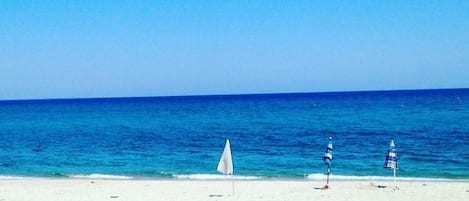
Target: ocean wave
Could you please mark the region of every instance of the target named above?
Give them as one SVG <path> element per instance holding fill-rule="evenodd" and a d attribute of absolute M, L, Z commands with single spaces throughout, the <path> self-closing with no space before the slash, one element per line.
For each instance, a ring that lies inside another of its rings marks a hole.
<path fill-rule="evenodd" d="M 284 180 L 282 179 L 291 180 L 301 180 L 326 181 L 327 175 L 320 173 L 314 173 L 295 178 L 287 177 L 254 176 L 244 175 L 235 175 L 232 177 L 231 175 L 211 174 L 174 174 L 169 177 L 167 173 L 165 177 L 151 177 L 129 176 L 121 175 L 101 174 L 95 173 L 93 174 L 73 174 L 67 175 L 63 178 L 80 179 L 124 180 L 143 179 L 167 179 L 174 180 L 172 179 L 181 180 L 232 180 L 230 179 L 239 180 Z M 363 176 L 345 175 L 340 175 L 330 174 L 330 180 L 335 181 L 393 181 L 393 176 L 381 176 L 367 175 Z M 459 181 L 468 182 L 469 179 L 432 178 L 420 177 L 396 177 L 396 181 L 437 181 Z M 30 176 L 4 175 L 0 175 L 0 180 L 25 180 L 46 178 L 50 178 L 52 177 Z"/>
<path fill-rule="evenodd" d="M 1 175 L 0 176 L 0 180 L 17 180 L 30 179 L 34 179 L 34 177 L 31 177 L 17 176 Z"/>
<path fill-rule="evenodd" d="M 133 177 L 120 175 L 116 175 L 102 174 L 72 174 L 74 175 L 69 175 L 70 178 L 83 179 L 109 179 L 126 180 L 133 179 Z"/>
<path fill-rule="evenodd" d="M 185 174 L 179 175 L 175 174 L 177 175 L 173 175 L 174 178 L 179 179 L 199 180 L 228 180 L 233 178 L 235 180 L 251 180 L 262 179 L 262 177 L 254 176 L 244 176 L 236 175 L 232 176 L 230 175 L 226 175 L 206 174 Z"/>
<path fill-rule="evenodd" d="M 367 181 L 371 180 L 384 181 L 392 181 L 394 177 L 390 176 L 378 176 L 368 175 L 364 176 L 342 175 L 335 175 L 331 174 L 329 178 L 333 180 L 344 181 Z M 468 181 L 465 179 L 455 179 L 439 178 L 435 178 L 413 177 L 396 177 L 396 181 Z M 307 179 L 314 180 L 326 180 L 327 176 L 327 175 L 319 173 L 314 173 L 306 176 Z"/>

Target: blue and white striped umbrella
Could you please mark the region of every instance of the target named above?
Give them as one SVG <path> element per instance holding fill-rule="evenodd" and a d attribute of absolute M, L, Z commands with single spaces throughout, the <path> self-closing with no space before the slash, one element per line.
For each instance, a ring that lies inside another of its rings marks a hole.
<path fill-rule="evenodd" d="M 329 142 L 327 146 L 326 151 L 324 155 L 323 159 L 326 165 L 329 167 L 331 166 L 332 158 L 332 152 L 333 148 L 332 137 L 330 137 L 329 140 Z"/>
<path fill-rule="evenodd" d="M 328 186 L 329 182 L 329 178 L 331 170 L 332 155 L 333 145 L 332 141 L 332 137 L 330 137 L 329 140 L 329 142 L 327 146 L 326 151 L 323 158 L 324 161 L 327 166 L 327 181 L 326 185 L 321 189 L 325 189 L 329 188 Z"/>
<path fill-rule="evenodd" d="M 391 140 L 390 145 L 390 147 L 387 153 L 387 155 L 385 161 L 384 168 L 389 169 L 398 169 L 398 160 L 397 156 L 395 152 L 395 144 L 393 140 Z"/>
<path fill-rule="evenodd" d="M 399 190 L 399 189 L 396 184 L 396 171 L 398 168 L 398 159 L 395 150 L 395 144 L 393 140 L 391 140 L 390 145 L 385 161 L 384 168 L 393 170 L 393 177 L 394 185 L 393 189 L 395 190 Z"/>

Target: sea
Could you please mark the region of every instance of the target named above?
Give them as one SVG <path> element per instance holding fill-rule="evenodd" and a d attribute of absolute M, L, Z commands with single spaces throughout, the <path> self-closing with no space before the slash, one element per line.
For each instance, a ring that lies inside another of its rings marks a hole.
<path fill-rule="evenodd" d="M 152 97 L 30 100 L 0 100 L 0 178 L 83 178 L 138 179 L 223 179 L 229 178 L 216 171 L 226 140 L 230 138 L 235 179 L 271 179 L 324 180 L 327 170 L 323 158 L 330 136 L 334 146 L 330 180 L 358 180 L 391 179 L 393 174 L 391 170 L 383 168 L 390 141 L 395 140 L 395 151 L 398 157 L 397 180 L 460 180 L 469 181 L 469 89 L 445 89 L 441 90 L 417 90 L 275 94 Z"/>

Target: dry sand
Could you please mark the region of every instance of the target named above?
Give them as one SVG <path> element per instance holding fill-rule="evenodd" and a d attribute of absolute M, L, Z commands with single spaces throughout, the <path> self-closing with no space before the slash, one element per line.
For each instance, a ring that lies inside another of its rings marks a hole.
<path fill-rule="evenodd" d="M 0 181 L 0 201 L 112 201 L 214 201 L 233 200 L 246 201 L 264 200 L 269 201 L 352 201 L 416 201 L 420 200 L 427 201 L 469 201 L 469 182 L 463 181 L 446 182 L 402 181 L 396 183 L 401 190 L 393 191 L 391 187 L 392 182 L 382 181 L 347 181 L 333 182 L 330 189 L 326 190 L 314 189 L 322 186 L 323 182 L 311 181 L 279 181 L 271 180 L 235 181 L 235 196 L 231 195 L 231 181 L 167 180 L 108 180 L 74 179 L 6 179 Z M 377 186 L 389 186 L 381 189 Z"/>

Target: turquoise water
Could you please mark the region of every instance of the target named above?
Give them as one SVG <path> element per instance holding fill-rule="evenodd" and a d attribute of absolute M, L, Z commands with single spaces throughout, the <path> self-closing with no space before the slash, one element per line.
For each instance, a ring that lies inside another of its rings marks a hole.
<path fill-rule="evenodd" d="M 399 160 L 398 177 L 403 178 L 434 178 L 469 179 L 469 105 L 469 89 L 443 90 L 288 94 L 130 98 L 0 101 L 0 175 L 8 177 L 98 177 L 139 178 L 218 178 L 216 168 L 227 137 L 231 141 L 235 172 L 240 179 L 265 178 L 315 179 L 320 177 L 327 171 L 322 159 L 330 135 L 334 138 L 334 159 L 332 163 L 332 172 L 335 178 L 379 178 L 391 176 L 391 172 L 383 167 L 390 139 L 394 139 Z"/>

